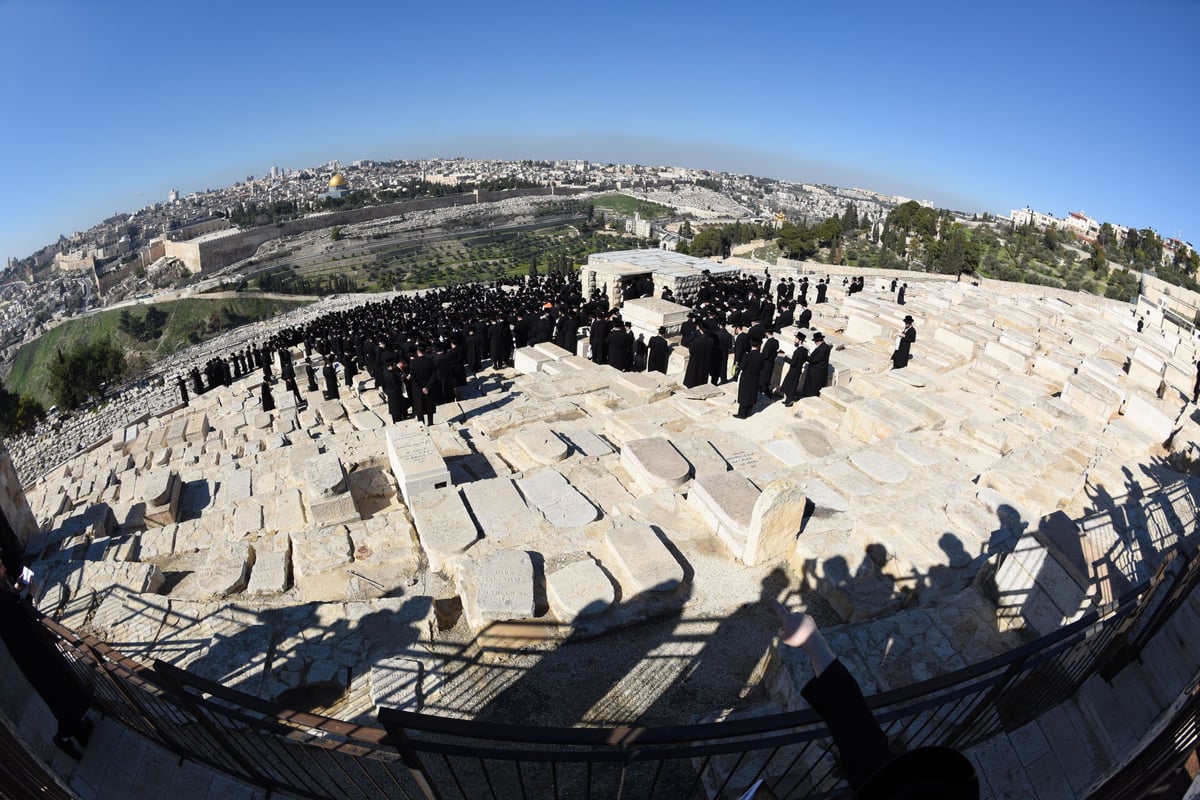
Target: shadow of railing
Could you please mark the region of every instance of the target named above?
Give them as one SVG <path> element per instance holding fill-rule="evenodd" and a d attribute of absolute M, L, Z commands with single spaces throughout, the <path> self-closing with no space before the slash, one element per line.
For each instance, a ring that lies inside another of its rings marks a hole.
<path fill-rule="evenodd" d="M 311 798 L 438 797 L 721 797 L 739 793 L 761 778 L 778 797 L 820 797 L 845 788 L 827 728 L 811 710 L 684 726 L 583 728 L 530 726 L 480 722 L 384 708 L 379 713 L 380 727 L 350 723 L 294 710 L 204 679 L 159 660 L 146 667 L 91 637 L 80 637 L 56 623 L 45 621 L 80 675 L 94 690 L 97 707 L 173 751 L 263 788 Z M 1182 604 L 1200 580 L 1200 560 L 1179 550 L 1168 553 L 1154 577 L 1113 603 L 1091 611 L 1064 628 L 1003 655 L 931 680 L 868 697 L 868 702 L 896 748 L 943 745 L 966 749 L 1001 732 L 1015 730 L 1073 695 L 1085 679 L 1099 672 L 1132 643 L 1142 642 Z M 1133 640 L 1130 621 L 1141 618 Z"/>

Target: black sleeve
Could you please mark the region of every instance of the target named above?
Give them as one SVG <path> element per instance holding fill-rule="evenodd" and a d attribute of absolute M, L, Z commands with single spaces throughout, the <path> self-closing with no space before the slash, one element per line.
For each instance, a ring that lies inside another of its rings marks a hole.
<path fill-rule="evenodd" d="M 829 727 L 849 780 L 856 788 L 891 757 L 886 738 L 867 706 L 857 682 L 840 660 L 836 660 L 818 676 L 809 681 L 801 691 L 802 696 L 821 716 Z"/>

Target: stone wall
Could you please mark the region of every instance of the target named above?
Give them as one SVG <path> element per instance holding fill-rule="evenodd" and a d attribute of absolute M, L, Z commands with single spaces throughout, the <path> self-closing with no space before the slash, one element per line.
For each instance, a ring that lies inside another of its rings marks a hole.
<path fill-rule="evenodd" d="M 37 533 L 38 526 L 27 500 L 9 453 L 6 449 L 0 449 L 0 509 L 20 544 L 23 548 L 32 536 Z"/>

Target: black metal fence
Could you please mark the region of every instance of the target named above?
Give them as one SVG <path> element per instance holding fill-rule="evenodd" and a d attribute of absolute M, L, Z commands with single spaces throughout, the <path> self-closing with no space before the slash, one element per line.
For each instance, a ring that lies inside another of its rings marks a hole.
<path fill-rule="evenodd" d="M 94 688 L 97 706 L 134 730 L 173 751 L 265 789 L 314 798 L 587 798 L 736 797 L 760 779 L 777 798 L 825 797 L 846 787 L 827 728 L 812 710 L 678 727 L 556 728 L 482 723 L 381 708 L 380 727 L 358 725 L 289 709 L 200 678 L 165 663 L 139 664 L 91 637 L 81 637 L 47 619 L 82 678 Z M 942 744 L 964 750 L 1001 732 L 1015 730 L 1073 695 L 1087 678 L 1132 657 L 1176 610 L 1200 580 L 1200 558 L 1176 553 L 1164 560 L 1154 577 L 1118 600 L 1047 636 L 1000 656 L 929 681 L 872 696 L 867 700 L 896 749 Z"/>

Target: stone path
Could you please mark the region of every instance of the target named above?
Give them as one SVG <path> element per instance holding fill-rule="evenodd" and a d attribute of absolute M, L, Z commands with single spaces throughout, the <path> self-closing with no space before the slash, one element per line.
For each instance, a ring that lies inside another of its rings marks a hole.
<path fill-rule="evenodd" d="M 1200 415 L 1180 398 L 1191 390 L 1194 343 L 1148 330 L 1137 335 L 1127 306 L 1091 297 L 941 283 L 912 285 L 905 308 L 869 291 L 814 307 L 814 322 L 834 343 L 835 385 L 791 408 L 761 400 L 750 420 L 735 420 L 734 385 L 686 390 L 672 376 L 628 376 L 573 356 L 540 352 L 521 360 L 528 372 L 489 373 L 459 401 L 443 406 L 426 434 L 408 424 L 384 425 L 386 406 L 369 383 L 328 402 L 313 393 L 302 406 L 261 412 L 251 381 L 205 394 L 186 408 L 130 425 L 26 487 L 43 533 L 30 545 L 46 590 L 40 605 L 72 628 L 94 632 L 136 657 L 156 656 L 263 697 L 333 686 L 342 696 L 329 710 L 347 719 L 373 720 L 374 697 L 446 714 L 512 713 L 524 699 L 561 691 L 559 662 L 600 636 L 597 671 L 621 698 L 575 709 L 575 722 L 684 721 L 743 701 L 744 685 L 699 699 L 670 688 L 706 648 L 687 631 L 721 631 L 747 647 L 731 671 L 750 680 L 774 630 L 767 616 L 753 615 L 758 625 L 727 629 L 721 623 L 788 585 L 830 624 L 855 621 L 894 626 L 893 634 L 830 631 L 856 648 L 874 687 L 897 686 L 1002 650 L 1047 622 L 1031 612 L 1006 615 L 976 589 L 978 575 L 993 573 L 1041 521 L 1059 510 L 1075 521 L 1121 497 L 1174 483 L 1168 460 L 1200 438 Z M 919 336 L 909 368 L 891 372 L 889 355 L 904 312 L 916 317 Z M 661 666 L 661 679 L 623 695 L 624 678 L 638 662 Z M 612 632 L 649 619 L 660 620 L 653 637 Z M 420 664 L 417 682 L 395 679 L 397 661 Z"/>

